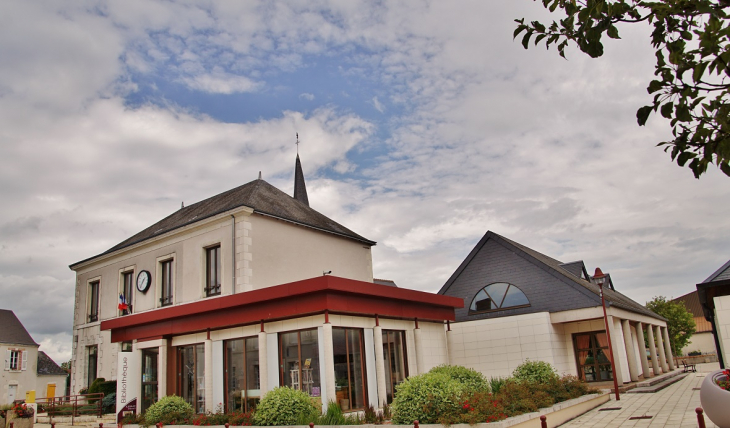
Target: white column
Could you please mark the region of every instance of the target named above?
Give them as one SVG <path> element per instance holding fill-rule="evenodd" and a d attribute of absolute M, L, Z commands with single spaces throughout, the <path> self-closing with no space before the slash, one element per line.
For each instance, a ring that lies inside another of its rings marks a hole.
<path fill-rule="evenodd" d="M 661 366 L 664 373 L 666 373 L 669 371 L 669 367 L 666 361 L 666 356 L 665 349 L 661 332 L 661 326 L 655 326 L 656 331 L 655 332 L 656 337 L 657 341 L 657 346 L 659 354 L 659 362 Z"/>
<path fill-rule="evenodd" d="M 416 353 L 416 359 L 418 374 L 422 374 L 426 372 L 425 367 L 425 355 L 423 354 L 423 350 L 421 334 L 421 328 L 414 328 L 413 333 L 414 331 L 414 342 Z"/>
<path fill-rule="evenodd" d="M 622 366 L 623 362 L 621 356 L 622 355 L 623 341 L 621 338 L 622 334 L 618 329 L 615 324 L 618 320 L 612 316 L 607 316 L 609 325 L 612 344 L 613 356 L 613 366 L 615 370 L 614 377 L 615 375 L 619 385 L 620 385 L 626 382 L 623 375 L 624 371 Z"/>
<path fill-rule="evenodd" d="M 638 322 L 636 327 L 637 337 L 637 341 L 642 369 L 644 380 L 652 377 L 649 370 L 649 366 L 648 362 L 642 322 Z"/>
<path fill-rule="evenodd" d="M 675 368 L 674 360 L 672 354 L 671 348 L 671 344 L 669 338 L 668 331 L 667 327 L 662 327 L 661 330 L 663 335 L 666 357 L 667 355 L 667 361 L 669 366 L 669 370 L 674 370 Z"/>
<path fill-rule="evenodd" d="M 622 326 L 624 342 L 626 351 L 629 369 L 630 378 L 632 382 L 638 381 L 638 365 L 635 358 L 635 353 L 632 341 L 630 324 L 628 320 L 622 319 Z"/>
<path fill-rule="evenodd" d="M 213 394 L 213 351 L 212 340 L 208 339 L 204 341 L 204 368 L 205 390 L 205 408 L 206 412 L 212 412 L 215 410 L 215 406 Z"/>
<path fill-rule="evenodd" d="M 335 372 L 334 367 L 334 360 L 333 339 L 332 324 L 326 322 L 323 326 L 324 353 L 325 371 L 325 381 L 326 397 L 333 402 L 336 395 Z"/>
<path fill-rule="evenodd" d="M 268 380 L 268 344 L 267 335 L 264 331 L 258 332 L 259 360 L 259 371 L 260 399 L 269 391 Z"/>
<path fill-rule="evenodd" d="M 383 356 L 383 349 L 382 328 L 379 326 L 374 326 L 374 346 L 376 370 L 378 404 L 377 408 L 380 407 L 387 402 L 387 397 L 385 373 L 385 364 Z"/>
<path fill-rule="evenodd" d="M 157 373 L 158 395 L 158 399 L 167 396 L 167 389 L 166 391 L 167 384 L 167 376 L 168 354 L 167 339 L 162 339 L 159 347 L 158 354 L 158 369 Z"/>
<path fill-rule="evenodd" d="M 654 376 L 658 375 L 662 373 L 658 359 L 657 354 L 654 335 L 654 326 L 649 324 L 647 328 L 648 341 L 650 349 L 653 370 Z"/>

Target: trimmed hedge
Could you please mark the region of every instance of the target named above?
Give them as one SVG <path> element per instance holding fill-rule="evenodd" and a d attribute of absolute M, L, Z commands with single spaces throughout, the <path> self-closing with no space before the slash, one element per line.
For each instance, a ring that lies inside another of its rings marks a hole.
<path fill-rule="evenodd" d="M 261 400 L 256 408 L 253 417 L 254 425 L 267 426 L 294 425 L 302 418 L 307 419 L 317 417 L 319 413 L 310 396 L 305 392 L 286 387 L 277 387 L 267 393 Z"/>
<path fill-rule="evenodd" d="M 165 418 L 169 418 L 173 416 L 180 420 L 188 419 L 192 418 L 194 412 L 192 406 L 181 397 L 173 395 L 163 397 L 157 402 L 148 408 L 144 415 L 144 420 L 147 425 L 154 425 L 160 422 L 164 422 Z"/>

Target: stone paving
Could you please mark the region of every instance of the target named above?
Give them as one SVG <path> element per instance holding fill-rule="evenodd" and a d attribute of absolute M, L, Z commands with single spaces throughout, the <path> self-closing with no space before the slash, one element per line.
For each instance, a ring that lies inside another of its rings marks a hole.
<path fill-rule="evenodd" d="M 699 388 L 706 375 L 711 372 L 720 368 L 718 363 L 697 364 L 698 373 L 690 373 L 682 380 L 656 393 L 637 394 L 625 393 L 621 394 L 620 401 L 615 401 L 614 395 L 610 401 L 573 420 L 561 425 L 562 428 L 588 428 L 647 427 L 655 428 L 662 427 L 673 428 L 698 427 L 695 409 L 700 406 L 699 391 L 692 388 Z M 629 417 L 652 415 L 651 419 L 630 420 Z M 705 421 L 707 428 L 717 428 L 706 416 Z M 607 407 L 621 407 L 621 410 L 609 411 L 598 410 Z"/>

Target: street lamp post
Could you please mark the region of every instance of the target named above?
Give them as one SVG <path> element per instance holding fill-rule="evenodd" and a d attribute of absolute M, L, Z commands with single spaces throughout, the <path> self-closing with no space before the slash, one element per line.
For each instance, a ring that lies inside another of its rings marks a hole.
<path fill-rule="evenodd" d="M 615 369 L 615 360 L 612 347 L 612 343 L 608 321 L 606 309 L 605 299 L 603 291 L 603 284 L 604 284 L 606 275 L 597 267 L 593 278 L 599 287 L 603 311 L 604 323 L 608 342 L 610 359 L 613 380 L 616 400 L 619 401 L 620 399 L 616 370 Z"/>

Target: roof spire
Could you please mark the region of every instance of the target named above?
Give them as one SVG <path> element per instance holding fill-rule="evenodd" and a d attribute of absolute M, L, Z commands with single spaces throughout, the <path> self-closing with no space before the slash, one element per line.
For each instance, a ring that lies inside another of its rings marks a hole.
<path fill-rule="evenodd" d="M 295 168 L 294 199 L 298 200 L 308 206 L 309 204 L 306 188 L 304 177 L 298 152 L 299 138 L 298 139 L 298 133 L 296 134 L 297 154 Z"/>

